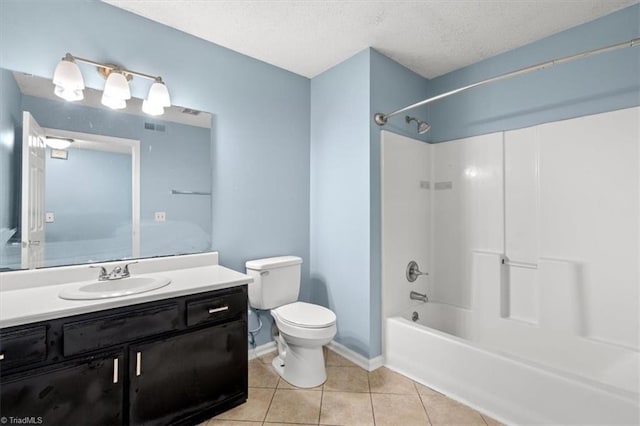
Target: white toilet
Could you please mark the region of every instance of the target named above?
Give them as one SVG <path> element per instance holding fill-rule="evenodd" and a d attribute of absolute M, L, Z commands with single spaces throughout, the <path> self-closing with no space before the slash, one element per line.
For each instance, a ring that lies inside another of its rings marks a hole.
<path fill-rule="evenodd" d="M 270 309 L 279 333 L 276 337 L 278 348 L 278 355 L 273 361 L 273 367 L 284 380 L 297 387 L 310 388 L 318 386 L 326 381 L 326 372 L 324 362 L 323 346 L 331 341 L 336 333 L 336 317 L 334 312 L 322 306 L 297 301 L 299 295 L 302 259 L 294 256 L 283 256 L 247 261 L 245 266 L 248 274 L 254 278 L 254 282 L 249 285 L 248 294 L 250 305 L 257 309 Z"/>

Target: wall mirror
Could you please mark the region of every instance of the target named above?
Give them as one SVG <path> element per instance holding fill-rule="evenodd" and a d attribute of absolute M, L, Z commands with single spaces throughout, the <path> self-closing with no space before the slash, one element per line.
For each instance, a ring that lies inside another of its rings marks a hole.
<path fill-rule="evenodd" d="M 0 218 L 0 270 L 26 269 L 211 251 L 211 186 L 212 182 L 211 137 L 212 114 L 172 105 L 162 116 L 152 117 L 141 112 L 142 99 L 130 99 L 125 110 L 111 110 L 100 103 L 102 91 L 86 88 L 83 101 L 67 102 L 54 95 L 52 82 L 47 79 L 0 68 Z"/>

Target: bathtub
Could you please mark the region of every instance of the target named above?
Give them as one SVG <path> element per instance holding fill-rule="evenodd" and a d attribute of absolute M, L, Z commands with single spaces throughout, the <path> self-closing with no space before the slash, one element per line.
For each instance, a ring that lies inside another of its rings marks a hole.
<path fill-rule="evenodd" d="M 385 363 L 387 367 L 491 416 L 506 424 L 603 424 L 640 424 L 640 407 L 637 393 L 600 383 L 562 370 L 523 359 L 478 343 L 474 335 L 474 320 L 472 311 L 441 303 L 426 303 L 412 308 L 400 316 L 390 317 L 385 320 Z M 411 319 L 415 311 L 420 318 L 415 322 Z"/>

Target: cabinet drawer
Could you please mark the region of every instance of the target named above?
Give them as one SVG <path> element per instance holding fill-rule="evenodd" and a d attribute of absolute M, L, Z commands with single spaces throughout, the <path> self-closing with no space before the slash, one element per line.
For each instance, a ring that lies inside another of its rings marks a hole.
<path fill-rule="evenodd" d="M 177 329 L 179 322 L 179 312 L 177 303 L 173 303 L 154 307 L 128 311 L 100 318 L 63 324 L 63 354 L 67 356 L 90 351 L 122 343 L 144 337 Z"/>
<path fill-rule="evenodd" d="M 244 290 L 238 290 L 227 294 L 209 297 L 204 299 L 187 301 L 187 325 L 190 326 L 196 325 L 204 322 L 225 320 L 226 319 L 236 317 L 242 314 L 247 308 L 246 294 Z"/>
<path fill-rule="evenodd" d="M 44 325 L 10 331 L 5 331 L 0 334 L 0 364 L 3 368 L 26 364 L 45 360 L 47 351 L 46 342 L 46 326 Z"/>

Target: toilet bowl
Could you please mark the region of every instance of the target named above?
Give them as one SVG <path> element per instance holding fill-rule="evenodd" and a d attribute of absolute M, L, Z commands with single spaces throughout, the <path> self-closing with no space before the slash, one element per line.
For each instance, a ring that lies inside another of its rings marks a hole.
<path fill-rule="evenodd" d="M 326 380 L 326 371 L 324 361 L 323 347 L 334 338 L 337 331 L 335 314 L 330 310 L 321 306 L 302 302 L 295 302 L 272 310 L 271 312 L 279 332 L 277 339 L 278 349 L 278 355 L 272 362 L 273 367 L 284 380 L 297 387 L 304 388 L 311 388 L 323 384 Z"/>
<path fill-rule="evenodd" d="M 278 331 L 275 337 L 279 353 L 272 363 L 274 368 L 283 379 L 292 385 L 302 388 L 310 388 L 318 386 L 326 381 L 326 373 L 324 361 L 323 346 L 333 339 L 337 331 L 335 314 L 329 309 L 318 305 L 297 301 L 299 293 L 302 259 L 294 256 L 282 256 L 270 258 L 246 261 L 247 274 L 254 278 L 254 282 L 250 284 L 248 293 L 250 306 L 257 309 L 269 309 Z"/>

